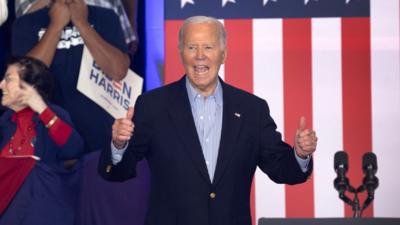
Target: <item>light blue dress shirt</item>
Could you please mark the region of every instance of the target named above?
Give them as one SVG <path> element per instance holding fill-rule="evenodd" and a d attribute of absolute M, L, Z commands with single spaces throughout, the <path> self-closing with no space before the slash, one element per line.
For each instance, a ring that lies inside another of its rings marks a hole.
<path fill-rule="evenodd" d="M 198 93 L 186 77 L 186 86 L 193 116 L 198 136 L 202 149 L 203 154 L 207 168 L 210 179 L 212 182 L 214 176 L 218 155 L 221 136 L 222 124 L 223 103 L 222 90 L 221 84 L 218 79 L 217 85 L 213 93 L 209 96 L 205 97 Z"/>

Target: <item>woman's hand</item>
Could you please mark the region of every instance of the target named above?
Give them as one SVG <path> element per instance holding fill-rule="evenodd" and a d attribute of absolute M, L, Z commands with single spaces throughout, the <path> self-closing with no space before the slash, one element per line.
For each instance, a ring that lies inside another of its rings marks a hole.
<path fill-rule="evenodd" d="M 34 87 L 27 83 L 21 80 L 20 83 L 19 98 L 19 102 L 21 105 L 25 105 L 29 106 L 32 110 L 40 114 L 47 108 L 47 106 L 43 99 Z"/>

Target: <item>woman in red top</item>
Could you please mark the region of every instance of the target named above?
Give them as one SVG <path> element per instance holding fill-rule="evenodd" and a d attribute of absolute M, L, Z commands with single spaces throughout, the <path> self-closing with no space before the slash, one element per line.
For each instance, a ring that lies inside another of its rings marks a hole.
<path fill-rule="evenodd" d="M 7 68 L 6 74 L 0 84 L 0 88 L 3 94 L 1 104 L 9 109 L 0 118 L 0 225 L 5 224 L 9 225 L 14 224 L 73 224 L 74 216 L 74 208 L 76 203 L 78 175 L 74 170 L 66 170 L 63 165 L 65 161 L 79 157 L 83 150 L 83 141 L 72 125 L 68 113 L 61 108 L 48 103 L 53 86 L 53 79 L 46 65 L 35 59 L 28 57 L 13 58 Z"/>

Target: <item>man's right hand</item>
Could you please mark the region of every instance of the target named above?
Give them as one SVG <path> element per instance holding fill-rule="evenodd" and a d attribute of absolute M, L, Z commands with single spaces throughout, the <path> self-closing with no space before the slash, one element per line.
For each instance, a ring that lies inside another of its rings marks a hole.
<path fill-rule="evenodd" d="M 51 7 L 49 12 L 50 22 L 51 20 L 50 26 L 54 26 L 55 29 L 60 30 L 61 30 L 70 22 L 71 18 L 71 12 L 68 6 L 68 0 L 54 0 L 51 5 Z"/>
<path fill-rule="evenodd" d="M 129 107 L 126 117 L 115 120 L 113 125 L 112 128 L 112 139 L 114 146 L 118 149 L 122 149 L 130 139 L 133 133 L 134 129 L 134 124 L 132 120 L 134 113 L 134 109 L 131 107 Z"/>

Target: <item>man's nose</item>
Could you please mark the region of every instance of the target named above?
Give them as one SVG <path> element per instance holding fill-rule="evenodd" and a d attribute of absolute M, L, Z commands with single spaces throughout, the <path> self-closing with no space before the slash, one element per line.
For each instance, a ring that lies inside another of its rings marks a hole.
<path fill-rule="evenodd" d="M 205 58 L 204 50 L 202 48 L 198 48 L 196 51 L 196 59 L 201 60 Z"/>

